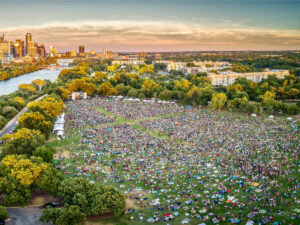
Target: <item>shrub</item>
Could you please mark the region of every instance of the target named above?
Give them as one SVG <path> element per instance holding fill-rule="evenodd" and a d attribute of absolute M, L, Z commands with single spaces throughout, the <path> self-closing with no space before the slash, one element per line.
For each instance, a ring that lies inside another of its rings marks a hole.
<path fill-rule="evenodd" d="M 8 213 L 4 207 L 0 205 L 0 220 L 4 220 L 8 218 Z"/>

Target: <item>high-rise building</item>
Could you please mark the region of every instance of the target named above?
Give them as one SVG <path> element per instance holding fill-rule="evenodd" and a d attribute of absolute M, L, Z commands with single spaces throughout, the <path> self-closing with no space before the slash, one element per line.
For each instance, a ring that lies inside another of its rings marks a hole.
<path fill-rule="evenodd" d="M 32 57 L 37 57 L 38 53 L 37 49 L 38 47 L 37 43 L 32 42 L 34 41 L 31 41 L 27 42 L 27 54 L 25 55 Z"/>
<path fill-rule="evenodd" d="M 112 51 L 107 51 L 107 50 L 105 47 L 104 50 L 103 55 L 105 59 L 109 59 L 113 57 L 114 55 Z"/>
<path fill-rule="evenodd" d="M 57 54 L 57 49 L 52 46 L 50 46 L 50 52 L 49 52 L 51 57 L 55 57 Z"/>
<path fill-rule="evenodd" d="M 33 45 L 29 42 L 32 42 L 32 37 L 31 33 L 27 33 L 26 36 L 26 52 L 25 50 L 26 55 L 29 55 L 30 49 L 32 46 Z"/>
<path fill-rule="evenodd" d="M 84 54 L 85 52 L 85 47 L 83 46 L 79 46 L 79 54 Z"/>
<path fill-rule="evenodd" d="M 139 52 L 139 57 L 143 58 L 147 57 L 147 52 Z"/>
<path fill-rule="evenodd" d="M 37 47 L 38 55 L 43 58 L 47 57 L 46 56 L 46 50 L 44 45 L 42 43 L 41 45 Z"/>
<path fill-rule="evenodd" d="M 14 44 L 14 51 L 15 55 L 13 56 L 16 58 L 22 58 L 24 55 L 24 42 L 19 39 L 17 39 Z"/>
<path fill-rule="evenodd" d="M 76 50 L 72 50 L 71 53 L 71 57 L 77 57 L 77 51 Z"/>
<path fill-rule="evenodd" d="M 10 61 L 11 59 L 11 49 L 10 42 L 6 41 L 5 42 L 4 33 L 2 37 L 0 37 L 0 62 L 3 63 L 6 61 Z"/>

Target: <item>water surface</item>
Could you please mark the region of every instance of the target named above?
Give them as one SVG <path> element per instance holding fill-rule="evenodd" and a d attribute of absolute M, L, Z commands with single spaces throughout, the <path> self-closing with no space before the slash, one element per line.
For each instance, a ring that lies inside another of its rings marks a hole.
<path fill-rule="evenodd" d="M 3 81 L 0 81 L 0 96 L 9 94 L 17 90 L 19 85 L 22 84 L 30 84 L 33 80 L 38 79 L 46 80 L 44 79 L 50 80 L 53 82 L 58 76 L 61 70 L 62 69 L 45 69 L 37 71 L 27 74 L 23 75 Z"/>

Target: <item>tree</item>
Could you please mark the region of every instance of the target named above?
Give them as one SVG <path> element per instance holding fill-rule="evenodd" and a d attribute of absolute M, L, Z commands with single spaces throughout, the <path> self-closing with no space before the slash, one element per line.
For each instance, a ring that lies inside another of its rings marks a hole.
<path fill-rule="evenodd" d="M 95 78 L 96 82 L 101 83 L 105 80 L 109 79 L 108 78 L 108 75 L 107 74 L 103 72 L 98 72 L 98 70 L 95 74 Z"/>
<path fill-rule="evenodd" d="M 24 99 L 18 96 L 17 95 L 14 99 L 13 97 L 13 102 L 19 107 L 17 108 L 21 108 L 25 106 L 25 102 Z"/>
<path fill-rule="evenodd" d="M 258 103 L 247 102 L 249 103 L 246 105 L 246 112 L 250 113 L 261 114 L 262 112 L 261 107 L 260 109 L 260 104 Z"/>
<path fill-rule="evenodd" d="M 103 83 L 99 86 L 98 91 L 98 93 L 104 96 L 117 95 L 117 91 L 112 85 L 109 81 Z"/>
<path fill-rule="evenodd" d="M 60 209 L 59 208 L 55 208 L 47 207 L 46 209 L 42 210 L 42 214 L 39 220 L 42 222 L 52 222 L 57 221 L 55 220 L 59 217 L 60 211 Z"/>
<path fill-rule="evenodd" d="M 153 65 L 149 65 L 143 64 L 141 68 L 139 70 L 139 74 L 153 74 L 154 72 L 154 67 Z"/>
<path fill-rule="evenodd" d="M 58 100 L 52 97 L 50 97 L 48 96 L 41 100 L 36 102 L 30 102 L 27 107 L 33 111 L 38 111 L 45 115 L 46 116 L 51 118 L 52 119 L 56 118 L 56 117 L 62 113 L 62 111 L 64 104 L 62 100 Z"/>
<path fill-rule="evenodd" d="M 272 109 L 275 104 L 276 104 L 275 95 L 275 94 L 269 91 L 266 91 L 265 94 L 260 96 L 260 97 L 262 101 L 262 105 L 270 109 Z"/>
<path fill-rule="evenodd" d="M 227 96 L 223 93 L 214 93 L 212 97 L 212 101 L 211 105 L 213 109 L 218 109 L 220 113 L 220 110 L 224 108 L 227 100 Z"/>
<path fill-rule="evenodd" d="M 167 100 L 167 101 L 172 99 L 172 92 L 170 91 L 163 91 L 159 93 L 159 98 L 163 100 Z"/>
<path fill-rule="evenodd" d="M 1 130 L 3 126 L 4 127 L 7 121 L 6 120 L 3 116 L 0 115 L 0 128 Z"/>
<path fill-rule="evenodd" d="M 116 90 L 117 90 L 119 95 L 126 96 L 128 92 L 133 88 L 129 86 L 124 86 L 124 84 L 120 84 L 116 86 Z"/>
<path fill-rule="evenodd" d="M 27 84 L 20 84 L 18 87 L 19 89 L 31 92 L 35 92 L 36 90 L 36 89 L 33 85 Z"/>
<path fill-rule="evenodd" d="M 160 86 L 160 85 L 156 83 L 152 80 L 147 80 L 143 83 L 142 88 L 142 90 L 144 93 L 146 97 L 152 97 L 153 93 L 157 91 L 157 90 Z"/>
<path fill-rule="evenodd" d="M 6 220 L 8 217 L 8 213 L 4 207 L 0 205 L 0 222 L 2 220 Z"/>
<path fill-rule="evenodd" d="M 2 112 L 1 112 L 3 116 L 4 116 L 8 119 L 10 119 L 15 116 L 18 112 L 15 108 L 16 107 L 9 106 L 5 106 L 2 110 Z"/>
<path fill-rule="evenodd" d="M 20 184 L 19 180 L 14 177 L 7 176 L 3 177 L 0 177 L 0 193 L 4 200 L 3 204 L 10 206 L 14 204 L 25 205 L 30 197 L 31 195 L 31 190 L 29 186 L 25 186 Z"/>
<path fill-rule="evenodd" d="M 70 91 L 69 90 L 62 87 L 59 87 L 60 96 L 64 99 L 69 99 Z"/>
<path fill-rule="evenodd" d="M 175 88 L 180 91 L 187 92 L 189 89 L 191 85 L 191 81 L 190 83 L 189 81 L 185 79 L 181 79 L 181 81 L 176 80 L 175 83 Z"/>
<path fill-rule="evenodd" d="M 42 86 L 46 85 L 45 84 L 45 81 L 44 81 L 40 79 L 36 79 L 32 81 L 33 84 L 37 86 L 38 86 L 39 90 L 41 90 Z"/>
<path fill-rule="evenodd" d="M 198 87 L 194 86 L 186 93 L 186 96 L 187 102 L 192 104 L 193 105 L 197 105 L 199 104 L 200 96 L 200 91 Z"/>
<path fill-rule="evenodd" d="M 131 89 L 127 94 L 128 97 L 135 98 L 137 97 L 138 93 L 135 89 Z"/>
<path fill-rule="evenodd" d="M 44 190 L 51 194 L 52 195 L 57 196 L 58 192 L 58 189 L 61 184 L 63 177 L 59 170 L 58 171 L 55 167 L 48 165 L 47 169 L 42 171 L 37 182 L 37 186 L 42 190 Z"/>
<path fill-rule="evenodd" d="M 30 129 L 35 130 L 40 130 L 47 138 L 52 129 L 52 125 L 51 121 L 47 121 L 44 115 L 39 112 L 28 112 L 30 113 L 25 113 L 19 117 L 18 121 L 21 127 Z"/>
<path fill-rule="evenodd" d="M 125 196 L 121 193 L 117 191 L 112 187 L 104 187 L 97 183 L 91 183 L 85 179 L 81 178 L 70 178 L 62 182 L 59 188 L 59 195 L 63 197 L 64 201 L 64 207 L 73 205 L 79 207 L 80 211 L 86 215 L 99 215 L 107 213 L 112 213 L 116 216 L 119 216 L 124 213 L 125 207 Z M 56 219 L 60 218 L 58 216 Z"/>
<path fill-rule="evenodd" d="M 141 93 L 138 94 L 138 98 L 141 99 L 145 99 L 146 98 L 145 94 L 141 92 Z"/>
<path fill-rule="evenodd" d="M 81 212 L 80 207 L 79 207 L 75 205 L 67 205 L 60 209 L 56 208 L 50 208 L 50 207 L 42 211 L 42 215 L 40 219 L 40 221 L 45 222 L 55 221 L 55 225 L 71 225 L 84 224 L 84 223 L 86 219 L 85 214 Z"/>
<path fill-rule="evenodd" d="M 47 169 L 47 164 L 45 163 L 38 164 L 34 163 L 29 159 L 26 159 L 24 156 L 20 155 L 19 156 L 15 155 L 7 155 L 2 161 L 1 163 L 5 166 L 6 173 L 10 176 L 17 179 L 20 183 L 21 185 L 28 186 L 37 181 L 41 172 Z"/>
<path fill-rule="evenodd" d="M 0 162 L 0 194 L 4 201 L 5 205 L 12 205 L 17 203 L 23 205 L 27 202 L 31 195 L 31 192 L 33 188 L 37 187 L 48 192 L 53 195 L 56 195 L 61 182 L 63 178 L 59 171 L 54 168 L 53 165 L 45 163 L 39 158 L 34 157 L 28 158 L 24 155 L 8 155 Z"/>
<path fill-rule="evenodd" d="M 18 129 L 16 133 L 4 135 L 3 138 L 4 143 L 2 146 L 2 151 L 0 157 L 0 158 L 10 154 L 26 154 L 30 156 L 36 148 L 44 144 L 45 140 L 44 136 L 42 135 L 40 131 L 36 130 L 30 130 L 26 128 L 20 128 L 22 129 Z"/>
<path fill-rule="evenodd" d="M 53 150 L 52 150 L 49 148 L 45 146 L 41 146 L 41 147 L 36 148 L 33 153 L 33 155 L 37 157 L 41 157 L 42 158 L 44 162 L 49 163 L 51 163 L 53 160 Z"/>

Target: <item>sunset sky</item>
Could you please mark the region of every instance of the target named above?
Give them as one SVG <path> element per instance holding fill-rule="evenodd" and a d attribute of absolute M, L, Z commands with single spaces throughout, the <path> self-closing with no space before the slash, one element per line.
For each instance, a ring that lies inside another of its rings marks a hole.
<path fill-rule="evenodd" d="M 32 33 L 34 41 L 45 44 L 48 50 L 50 45 L 57 47 L 60 52 L 74 49 L 78 50 L 78 45 L 85 45 L 87 50 L 93 49 L 100 53 L 104 47 L 114 51 L 157 51 L 212 50 L 287 50 L 300 49 L 300 1 L 258 0 L 209 0 L 196 0 L 192 1 L 186 0 L 63 0 L 0 0 L 0 33 L 5 33 L 6 40 L 14 40 L 18 38 L 24 40 L 27 32 Z"/>

